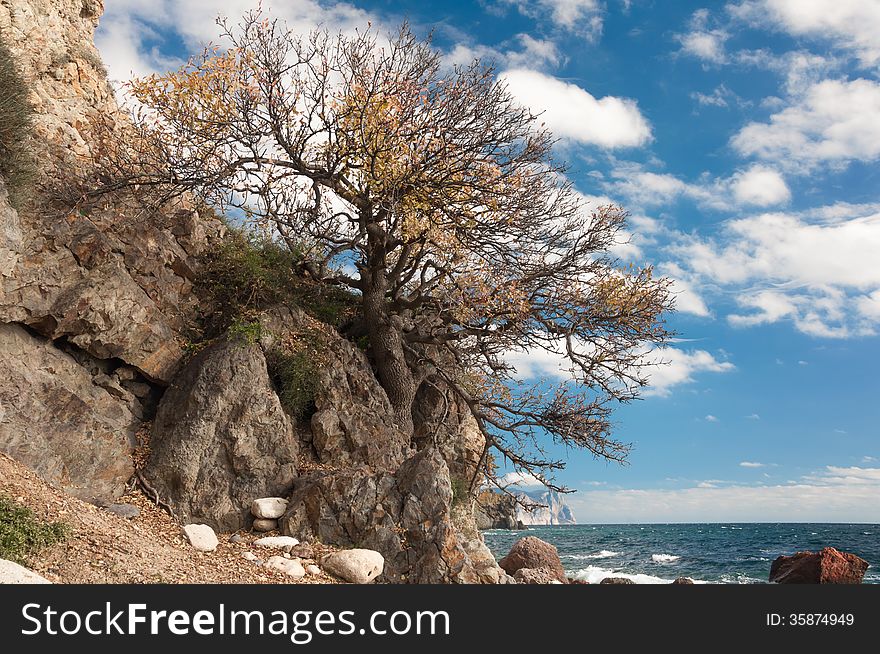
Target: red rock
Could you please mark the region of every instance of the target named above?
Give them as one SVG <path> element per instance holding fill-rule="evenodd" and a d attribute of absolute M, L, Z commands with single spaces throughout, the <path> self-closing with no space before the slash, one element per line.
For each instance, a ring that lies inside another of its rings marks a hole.
<path fill-rule="evenodd" d="M 527 568 L 535 570 L 543 569 L 556 580 L 564 584 L 568 582 L 565 572 L 558 555 L 556 547 L 535 537 L 529 536 L 517 541 L 506 556 L 499 562 L 499 566 L 513 577 L 519 569 Z"/>
<path fill-rule="evenodd" d="M 780 556 L 772 563 L 769 578 L 770 582 L 794 584 L 860 584 L 868 565 L 866 561 L 853 554 L 839 551 L 831 547 L 826 547 L 817 553 L 808 551 L 798 552 L 792 556 Z"/>

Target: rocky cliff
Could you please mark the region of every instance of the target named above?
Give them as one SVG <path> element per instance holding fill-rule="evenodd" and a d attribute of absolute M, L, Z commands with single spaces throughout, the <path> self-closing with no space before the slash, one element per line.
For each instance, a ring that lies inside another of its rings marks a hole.
<path fill-rule="evenodd" d="M 200 319 L 213 310 L 196 286 L 206 255 L 228 240 L 224 224 L 185 198 L 162 208 L 146 208 L 132 190 L 74 206 L 45 191 L 100 157 L 107 140 L 95 137 L 107 124 L 120 139 L 125 126 L 92 40 L 104 4 L 99 0 L 0 0 L 0 34 L 19 65 L 34 109 L 33 146 L 39 166 L 33 201 L 18 211 L 9 204 L 2 179 L 0 193 L 0 449 L 74 496 L 99 504 L 112 502 L 133 482 L 136 464 L 140 481 L 181 521 L 202 521 L 224 531 L 249 527 L 249 501 L 264 495 L 289 496 L 288 513 L 280 522 L 283 532 L 332 544 L 377 549 L 387 559 L 385 580 L 400 582 L 498 582 L 507 580 L 477 533 L 469 503 L 453 496 L 453 478 L 470 478 L 483 450 L 483 439 L 467 413 L 436 386 L 421 390 L 414 408 L 415 435 L 411 438 L 394 427 L 389 403 L 363 351 L 337 331 L 289 302 L 263 308 L 244 334 L 236 330 L 198 337 Z M 279 352 L 310 393 L 307 411 L 294 415 L 285 404 L 276 369 Z"/>
<path fill-rule="evenodd" d="M 536 491 L 523 491 L 518 494 L 522 504 L 517 506 L 517 519 L 527 525 L 554 525 L 577 524 L 570 508 L 558 492 L 551 490 Z"/>

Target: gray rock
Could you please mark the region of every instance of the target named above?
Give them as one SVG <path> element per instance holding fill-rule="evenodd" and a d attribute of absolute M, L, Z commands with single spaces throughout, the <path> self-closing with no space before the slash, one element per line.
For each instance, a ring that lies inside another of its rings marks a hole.
<path fill-rule="evenodd" d="M 220 543 L 214 531 L 210 526 L 202 524 L 188 524 L 182 527 L 184 533 L 192 546 L 199 551 L 210 552 L 214 551 Z"/>
<path fill-rule="evenodd" d="M 305 566 L 305 570 L 308 575 L 313 576 L 317 576 L 322 574 L 320 567 L 314 564 L 310 564 Z"/>
<path fill-rule="evenodd" d="M 259 532 L 266 532 L 271 531 L 277 529 L 278 525 L 278 521 L 273 519 L 266 519 L 258 518 L 253 521 L 253 530 Z"/>
<path fill-rule="evenodd" d="M 694 585 L 694 580 L 690 578 L 686 577 L 678 577 L 670 584 L 675 585 Z"/>
<path fill-rule="evenodd" d="M 607 577 L 601 580 L 600 585 L 635 585 L 634 581 L 628 578 L 620 577 Z"/>
<path fill-rule="evenodd" d="M 229 542 L 234 543 L 238 543 L 244 541 L 243 537 L 240 534 L 237 533 L 233 534 L 229 537 Z"/>
<path fill-rule="evenodd" d="M 344 547 L 360 547 L 378 551 L 385 559 L 383 579 L 393 582 L 424 583 L 498 583 L 502 574 L 490 553 L 478 536 L 467 538 L 456 528 L 451 515 L 452 494 L 447 466 L 441 454 L 432 448 L 414 454 L 394 473 L 361 467 L 307 478 L 299 478 L 290 499 L 288 512 L 280 522 L 281 531 L 301 538 Z"/>
<path fill-rule="evenodd" d="M 0 558 L 0 584 L 51 584 L 51 582 L 40 575 L 14 562 Z"/>
<path fill-rule="evenodd" d="M 557 577 L 555 571 L 549 569 L 543 568 L 534 569 L 530 568 L 521 568 L 512 575 L 518 584 L 540 584 L 544 585 L 551 584 L 563 584 Z"/>
<path fill-rule="evenodd" d="M 325 556 L 321 559 L 321 566 L 329 573 L 351 583 L 362 584 L 370 583 L 383 573 L 384 565 L 384 557 L 377 551 L 366 549 L 351 549 L 332 553 Z"/>
<path fill-rule="evenodd" d="M 290 548 L 299 544 L 299 540 L 296 539 L 289 536 L 272 536 L 270 537 L 264 537 L 256 540 L 252 543 L 256 546 L 279 549 Z"/>
<path fill-rule="evenodd" d="M 105 507 L 106 510 L 122 518 L 131 519 L 140 516 L 140 509 L 134 505 L 126 504 L 112 504 Z"/>
<path fill-rule="evenodd" d="M 282 498 L 274 497 L 268 497 L 254 500 L 251 505 L 251 512 L 254 517 L 262 519 L 278 519 L 283 515 L 287 507 L 287 500 Z"/>
<path fill-rule="evenodd" d="M 0 429 L 0 450 L 33 469 L 46 479 L 58 485 L 65 491 L 83 500 L 109 504 L 122 495 L 134 471 L 131 457 L 136 431 L 141 423 L 126 401 L 95 385 L 91 374 L 69 354 L 54 346 L 51 342 L 32 335 L 17 325 L 0 325 Z"/>
<path fill-rule="evenodd" d="M 162 398 L 152 429 L 151 454 L 143 473 L 183 521 L 199 520 L 222 531 L 234 531 L 245 527 L 249 522 L 251 503 L 254 497 L 275 496 L 287 491 L 295 478 L 298 449 L 290 421 L 282 408 L 268 376 L 265 358 L 259 346 L 236 339 L 219 341 L 207 347 L 189 362 Z"/>
<path fill-rule="evenodd" d="M 272 556 L 265 562 L 265 567 L 279 571 L 295 579 L 300 579 L 305 576 L 306 571 L 299 559 L 289 559 L 279 556 Z"/>

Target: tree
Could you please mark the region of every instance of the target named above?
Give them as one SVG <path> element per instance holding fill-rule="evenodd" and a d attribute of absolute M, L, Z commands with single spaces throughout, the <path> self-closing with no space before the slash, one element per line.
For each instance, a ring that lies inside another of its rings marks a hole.
<path fill-rule="evenodd" d="M 654 278 L 650 268 L 623 267 L 609 252 L 626 220 L 623 210 L 609 205 L 589 212 L 552 155 L 553 137 L 530 111 L 518 105 L 490 68 L 478 63 L 448 70 L 429 42 L 417 39 L 406 26 L 386 41 L 371 28 L 349 37 L 318 31 L 302 37 L 254 12 L 233 27 L 219 20 L 228 48 L 213 48 L 177 71 L 133 81 L 129 90 L 141 106 L 135 121 L 139 132 L 134 159 L 147 163 L 125 181 L 156 187 L 167 197 L 190 191 L 223 208 L 237 207 L 300 253 L 300 271 L 323 283 L 346 287 L 359 295 L 373 363 L 402 429 L 413 432 L 412 404 L 421 383 L 446 384 L 467 406 L 492 446 L 514 467 L 556 486 L 547 476 L 564 464 L 543 454 L 542 435 L 605 459 L 624 460 L 629 447 L 611 438 L 610 413 L 613 404 L 634 399 L 645 382 L 646 353 L 669 338 L 661 317 L 671 306 L 668 280 Z M 551 352 L 559 357 L 571 379 L 526 385 L 509 362 L 511 352 Z"/>

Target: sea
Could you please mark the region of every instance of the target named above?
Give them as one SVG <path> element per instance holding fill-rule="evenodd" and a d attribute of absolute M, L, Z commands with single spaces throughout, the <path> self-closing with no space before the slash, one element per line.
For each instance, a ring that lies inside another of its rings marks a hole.
<path fill-rule="evenodd" d="M 727 584 L 767 584 L 771 562 L 778 556 L 805 550 L 816 550 L 829 546 L 858 555 L 870 563 L 863 583 L 880 584 L 880 524 L 748 523 L 704 523 L 699 524 L 619 524 L 532 526 L 526 531 L 488 530 L 483 532 L 486 543 L 498 560 L 503 557 L 517 540 L 527 535 L 537 537 L 556 546 L 568 576 L 596 584 L 608 576 L 625 577 L 642 584 L 669 583 L 679 577 L 690 577 L 698 583 Z"/>

